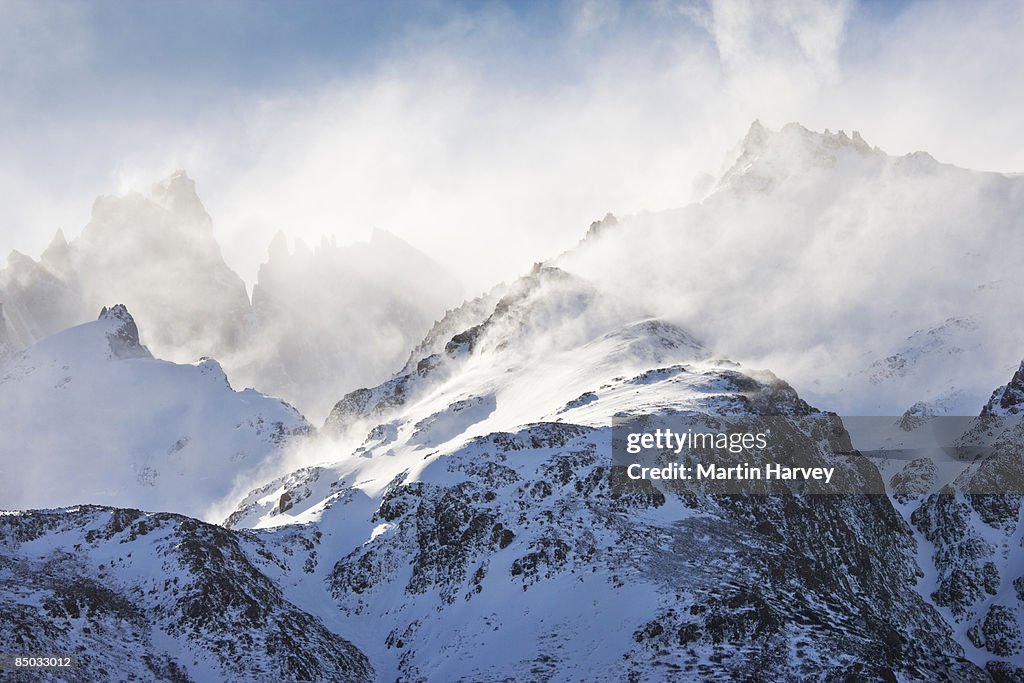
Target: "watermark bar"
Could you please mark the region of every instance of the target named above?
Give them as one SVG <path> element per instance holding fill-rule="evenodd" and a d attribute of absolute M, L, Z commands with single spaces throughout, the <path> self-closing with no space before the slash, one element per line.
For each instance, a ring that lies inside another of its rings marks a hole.
<path fill-rule="evenodd" d="M 716 416 L 690 415 L 621 417 L 615 419 L 612 432 L 614 473 L 618 482 L 646 481 L 681 494 L 784 495 L 885 495 L 887 482 L 896 477 L 901 487 L 937 492 L 976 495 L 1024 495 L 1024 417 L 899 416 L 862 417 L 825 414 L 798 416 Z"/>

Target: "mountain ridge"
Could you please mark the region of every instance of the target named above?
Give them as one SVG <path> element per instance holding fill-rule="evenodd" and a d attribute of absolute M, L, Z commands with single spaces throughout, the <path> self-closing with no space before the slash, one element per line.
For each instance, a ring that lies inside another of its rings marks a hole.
<path fill-rule="evenodd" d="M 880 366 L 872 391 L 900 410 L 890 427 L 906 438 L 945 406 L 969 404 L 984 414 L 1015 400 L 1018 377 L 992 393 L 989 381 L 1019 341 L 1006 289 L 982 287 L 1017 256 L 1017 243 L 1002 243 L 990 268 L 986 238 L 1009 226 L 1023 189 L 1005 179 L 934 164 L 919 156 L 892 158 L 854 137 L 793 127 L 774 133 L 758 125 L 748 136 L 751 153 L 707 199 L 679 210 L 601 220 L 572 250 L 446 313 L 403 349 L 392 376 L 343 395 L 317 435 L 294 441 L 272 475 L 259 469 L 233 487 L 240 492 L 217 527 L 174 516 L 90 507 L 0 516 L 2 565 L 36 573 L 24 593 L 11 586 L 10 633 L 43 632 L 49 648 L 77 647 L 83 618 L 101 633 L 115 633 L 120 615 L 150 610 L 147 624 L 175 640 L 130 640 L 148 659 L 133 672 L 145 681 L 287 676 L 472 681 L 600 679 L 991 681 L 1021 679 L 1020 497 L 972 493 L 982 479 L 990 491 L 1020 466 L 1022 435 L 1009 430 L 992 449 L 951 475 L 932 463 L 873 460 L 854 450 L 841 419 L 835 413 L 846 392 L 855 408 L 873 410 L 851 368 Z M 785 459 L 793 451 L 876 494 L 842 496 L 807 483 L 754 495 L 722 495 L 699 483 L 631 480 L 613 457 L 614 428 L 621 420 L 683 416 L 715 426 L 736 418 L 774 437 L 763 451 L 742 454 L 754 466 Z M 110 349 L 109 331 L 134 339 L 119 308 L 109 310 L 94 341 Z M 119 651 L 90 641 L 92 671 L 118 671 Z M 275 257 L 306 267 L 316 251 L 275 239 Z M 148 580 L 140 555 L 175 569 L 178 584 Z M 954 256 L 963 264 L 936 293 L 924 287 Z M 216 641 L 232 616 L 241 616 L 247 640 Z M 777 347 L 800 354 L 757 366 L 757 349 Z M 979 243 L 958 222 L 989 217 Z M 214 385 L 224 377 L 212 360 L 197 369 Z M 829 251 L 837 241 L 847 249 L 870 237 L 870 251 Z M 952 225 L 946 245 L 920 239 Z M 972 366 L 977 377 L 952 374 L 949 362 Z M 874 280 L 864 264 L 894 266 Z M 246 614 L 260 595 L 272 608 Z M 103 360 L 118 367 L 157 360 Z M 951 400 L 949 377 L 965 379 Z M 71 548 L 85 557 L 69 572 Z M 331 653 L 317 664 L 300 653 Z M 857 352 L 829 354 L 842 341 Z M 254 654 L 247 660 L 224 658 L 231 651 Z M 804 371 L 799 383 L 779 367 Z M 167 611 L 184 597 L 188 609 Z"/>

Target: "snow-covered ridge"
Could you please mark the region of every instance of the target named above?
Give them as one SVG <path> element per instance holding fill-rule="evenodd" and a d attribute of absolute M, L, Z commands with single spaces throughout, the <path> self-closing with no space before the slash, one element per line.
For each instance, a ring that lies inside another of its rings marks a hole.
<path fill-rule="evenodd" d="M 76 666 L 64 672 L 60 679 L 78 683 L 105 681 L 205 681 L 242 680 L 260 683 L 303 680 L 372 681 L 373 669 L 365 655 L 345 639 L 327 629 L 322 621 L 284 598 L 281 588 L 266 575 L 279 570 L 262 540 L 177 515 L 93 506 L 69 508 L 0 516 L 0 648 L 7 652 L 66 653 L 76 657 Z"/>
<path fill-rule="evenodd" d="M 0 371 L 0 462 L 6 474 L 0 486 L 0 498 L 8 508 L 35 508 L 90 502 L 175 511 L 204 518 L 222 499 L 236 495 L 235 484 L 275 462 L 288 438 L 311 433 L 313 428 L 289 405 L 249 389 L 236 393 L 216 360 L 204 359 L 192 364 L 177 364 L 153 358 L 141 341 L 136 322 L 123 304 L 102 310 L 99 319 L 47 337 L 10 360 Z"/>
<path fill-rule="evenodd" d="M 685 679 L 728 680 L 749 675 L 816 677 L 855 671 L 920 681 L 949 670 L 962 680 L 984 680 L 980 670 L 958 658 L 958 648 L 940 618 L 913 590 L 914 568 L 908 537 L 891 507 L 875 497 L 797 497 L 784 501 L 738 497 L 695 497 L 668 487 L 630 486 L 616 478 L 610 466 L 608 420 L 612 413 L 804 414 L 812 410 L 783 382 L 768 373 L 752 373 L 725 361 L 695 360 L 679 365 L 645 364 L 646 370 L 601 381 L 589 376 L 593 391 L 578 394 L 571 384 L 555 392 L 566 405 L 548 420 L 421 447 L 436 423 L 479 408 L 481 400 L 453 401 L 442 414 L 431 413 L 431 400 L 411 400 L 352 454 L 332 463 L 299 470 L 252 493 L 230 520 L 232 526 L 272 527 L 272 534 L 302 533 L 308 541 L 288 559 L 293 572 L 309 572 L 310 580 L 285 591 L 300 605 L 318 605 L 328 623 L 367 653 L 382 678 L 498 681 L 510 675 L 525 679 L 539 671 L 587 679 L 635 676 L 642 680 L 672 670 Z M 650 349 L 680 332 L 648 320 L 582 345 L 607 352 L 621 347 L 608 341 L 645 338 Z M 465 394 L 480 379 L 457 367 L 449 378 Z M 803 434 L 803 448 L 826 459 L 825 443 Z M 326 589 L 329 603 L 309 592 L 308 584 Z M 921 645 L 885 649 L 884 639 Z M 543 413 L 543 400 L 519 419 Z M 505 391 L 488 394 L 500 409 Z M 865 461 L 864 476 L 879 476 Z"/>
<path fill-rule="evenodd" d="M 412 357 L 401 372 L 377 387 L 355 390 L 339 400 L 324 426 L 327 432 L 337 435 L 355 430 L 364 433 L 379 424 L 417 414 L 416 421 L 445 411 L 458 401 L 497 394 L 496 415 L 488 423 L 499 429 L 508 425 L 534 422 L 555 414 L 571 399 L 605 381 L 650 368 L 650 363 L 665 364 L 707 358 L 709 354 L 690 334 L 669 323 L 643 317 L 643 311 L 622 300 L 600 291 L 584 279 L 557 268 L 537 264 L 530 272 L 514 282 L 496 302 L 491 298 L 476 299 L 448 315 L 445 326 L 434 329 L 417 348 L 425 356 Z M 604 412 L 600 419 L 611 420 L 611 413 Z M 455 322 L 465 327 L 456 331 Z"/>

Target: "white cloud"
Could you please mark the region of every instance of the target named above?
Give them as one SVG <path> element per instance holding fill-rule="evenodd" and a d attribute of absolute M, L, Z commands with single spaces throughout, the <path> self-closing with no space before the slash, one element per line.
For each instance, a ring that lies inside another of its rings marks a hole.
<path fill-rule="evenodd" d="M 265 89 L 198 90 L 188 100 L 167 96 L 164 109 L 117 92 L 119 107 L 97 105 L 8 114 L 0 181 L 9 200 L 0 210 L 0 245 L 37 254 L 58 226 L 73 235 L 84 222 L 94 194 L 147 184 L 181 166 L 189 169 L 210 209 L 230 263 L 251 280 L 272 234 L 280 228 L 315 243 L 321 233 L 336 233 L 342 242 L 366 236 L 373 227 L 388 228 L 457 269 L 470 287 L 480 289 L 576 243 L 590 221 L 603 215 L 685 205 L 696 174 L 715 171 L 754 117 L 775 128 L 793 119 L 815 128 L 859 129 L 870 142 L 896 154 L 926 148 L 943 161 L 999 170 L 1024 170 L 1024 150 L 1016 141 L 1023 88 L 1014 65 L 1023 61 L 1021 7 L 1006 3 L 926 3 L 884 19 L 849 3 L 782 2 L 758 4 L 715 0 L 707 5 L 580 3 L 568 6 L 564 26 L 542 35 L 507 8 L 458 13 L 442 25 L 412 27 L 367 70 L 330 81 Z M 70 46 L 91 44 L 84 22 L 63 30 Z M 181 73 L 182 82 L 203 75 Z"/>
<path fill-rule="evenodd" d="M 758 3 L 751 0 L 711 0 L 707 27 L 714 37 L 724 68 L 733 75 L 741 77 L 755 75 L 761 70 L 781 66 L 785 68 L 796 66 L 813 76 L 826 80 L 833 80 L 839 73 L 838 56 L 852 4 L 847 1 L 824 3 L 807 0 L 787 0 L 769 3 Z"/>

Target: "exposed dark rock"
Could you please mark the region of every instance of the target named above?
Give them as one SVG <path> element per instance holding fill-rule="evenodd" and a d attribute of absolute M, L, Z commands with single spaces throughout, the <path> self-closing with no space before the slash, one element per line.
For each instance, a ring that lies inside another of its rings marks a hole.
<path fill-rule="evenodd" d="M 81 682 L 143 680 L 180 682 L 206 679 L 205 671 L 214 671 L 219 680 L 276 681 L 369 681 L 374 673 L 366 657 L 349 642 L 327 630 L 319 620 L 290 603 L 251 558 L 262 550 L 257 539 L 181 516 L 89 506 L 73 509 L 0 516 L 0 649 L 5 652 L 68 653 L 76 656 L 76 667 L 62 673 L 62 680 Z M 56 550 L 40 552 L 24 545 L 48 536 Z M 176 642 L 181 654 L 169 654 L 166 642 L 156 642 L 154 632 Z M 192 669 L 200 659 L 205 663 L 199 670 Z M 37 600 L 43 611 L 29 606 Z"/>

